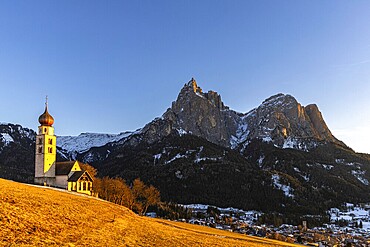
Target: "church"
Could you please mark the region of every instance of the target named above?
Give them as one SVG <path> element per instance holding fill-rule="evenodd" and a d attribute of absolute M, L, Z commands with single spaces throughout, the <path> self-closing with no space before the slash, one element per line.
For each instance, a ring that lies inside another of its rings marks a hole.
<path fill-rule="evenodd" d="M 54 129 L 52 126 L 54 122 L 54 118 L 48 113 L 48 104 L 46 100 L 44 113 L 39 118 L 40 125 L 38 128 L 38 133 L 36 137 L 35 168 L 35 178 L 34 180 L 35 184 L 39 184 L 66 189 L 66 190 L 92 195 L 93 180 L 90 174 L 82 169 L 80 161 L 74 161 L 56 162 L 56 155 L 57 151 L 56 146 L 56 137 L 54 134 Z"/>

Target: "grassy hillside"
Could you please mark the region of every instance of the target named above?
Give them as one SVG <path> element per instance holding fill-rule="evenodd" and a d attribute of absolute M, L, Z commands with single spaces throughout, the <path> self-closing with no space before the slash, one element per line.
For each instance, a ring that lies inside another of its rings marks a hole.
<path fill-rule="evenodd" d="M 47 188 L 42 188 L 0 179 L 0 246 L 125 246 L 259 246 L 295 246 L 290 244 L 232 233 L 211 228 L 138 216 L 124 207 L 96 199 Z"/>

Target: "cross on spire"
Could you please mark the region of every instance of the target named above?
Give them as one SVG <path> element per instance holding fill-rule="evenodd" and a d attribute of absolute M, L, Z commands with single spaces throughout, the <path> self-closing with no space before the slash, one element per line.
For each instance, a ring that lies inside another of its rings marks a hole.
<path fill-rule="evenodd" d="M 46 95 L 45 107 L 47 111 L 48 108 L 48 95 Z"/>

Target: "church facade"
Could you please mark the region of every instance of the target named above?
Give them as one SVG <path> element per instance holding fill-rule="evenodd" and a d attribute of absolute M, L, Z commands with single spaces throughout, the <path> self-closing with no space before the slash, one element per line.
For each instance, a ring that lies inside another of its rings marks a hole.
<path fill-rule="evenodd" d="M 81 168 L 81 163 L 78 161 L 74 161 L 56 162 L 56 155 L 57 151 L 56 146 L 56 137 L 54 133 L 54 129 L 52 126 L 54 122 L 54 118 L 49 114 L 47 102 L 46 101 L 45 111 L 39 118 L 40 125 L 38 128 L 38 134 L 36 137 L 35 164 L 35 176 L 34 181 L 36 184 L 40 184 L 50 186 L 66 189 L 70 191 L 74 191 L 85 194 L 92 195 L 93 180 L 89 173 Z"/>

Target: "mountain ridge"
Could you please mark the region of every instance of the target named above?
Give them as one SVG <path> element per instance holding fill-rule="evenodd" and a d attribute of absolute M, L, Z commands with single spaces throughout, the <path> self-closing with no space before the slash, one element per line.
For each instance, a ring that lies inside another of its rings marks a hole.
<path fill-rule="evenodd" d="M 175 133 L 180 135 L 191 134 L 204 138 L 219 145 L 234 149 L 244 149 L 252 139 L 258 138 L 271 143 L 281 148 L 291 148 L 303 150 L 308 150 L 323 142 L 333 142 L 347 147 L 343 142 L 334 137 L 324 120 L 316 104 L 310 104 L 303 107 L 292 95 L 279 93 L 266 99 L 257 107 L 245 113 L 234 111 L 224 104 L 219 94 L 211 90 L 205 93 L 193 78 L 180 89 L 178 97 L 164 113 L 130 135 L 129 133 L 119 140 L 115 138 L 104 143 L 113 142 L 129 145 L 136 145 L 144 139 L 149 144 L 158 141 L 165 136 Z M 62 143 L 57 145 L 66 150 L 65 138 L 61 137 Z M 85 146 L 83 152 L 89 148 Z M 73 139 L 78 137 L 69 137 Z"/>
<path fill-rule="evenodd" d="M 145 182 L 158 188 L 165 200 L 187 204 L 198 203 L 227 207 L 231 206 L 246 209 L 262 209 L 266 212 L 279 212 L 288 215 L 323 214 L 328 207 L 335 207 L 344 202 L 365 202 L 370 195 L 370 155 L 356 153 L 342 142 L 335 138 L 326 124 L 316 104 L 302 106 L 292 95 L 276 94 L 266 99 L 257 107 L 243 114 L 232 110 L 223 103 L 219 94 L 213 91 L 203 92 L 194 79 L 184 85 L 176 99 L 161 117 L 156 118 L 137 131 L 114 135 L 96 134 L 82 134 L 78 137 L 59 137 L 57 160 L 74 159 L 89 163 L 98 169 L 98 176 L 122 177 L 129 182 L 139 177 Z M 11 142 L 12 134 L 11 129 L 4 125 L 0 125 L 4 132 L 0 131 L 0 145 L 4 150 L 0 155 L 0 176 L 21 181 L 28 181 L 33 176 L 34 140 L 24 135 L 26 146 L 17 141 Z M 22 156 L 13 155 L 20 149 L 24 150 L 25 162 L 21 162 Z M 22 136 L 20 128 L 11 128 Z"/>

